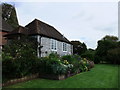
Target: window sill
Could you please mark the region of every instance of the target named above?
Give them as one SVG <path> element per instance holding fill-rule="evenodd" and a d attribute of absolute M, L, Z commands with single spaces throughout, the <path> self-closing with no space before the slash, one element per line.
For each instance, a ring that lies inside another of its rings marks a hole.
<path fill-rule="evenodd" d="M 64 51 L 62 52 L 66 52 L 68 51 Z"/>
<path fill-rule="evenodd" d="M 58 50 L 51 49 L 51 51 L 56 51 Z"/>

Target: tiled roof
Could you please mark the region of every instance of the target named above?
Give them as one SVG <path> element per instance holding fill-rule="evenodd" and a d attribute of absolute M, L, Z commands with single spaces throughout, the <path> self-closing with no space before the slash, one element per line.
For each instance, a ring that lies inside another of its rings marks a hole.
<path fill-rule="evenodd" d="M 39 35 L 50 38 L 56 39 L 60 41 L 66 42 L 71 44 L 71 42 L 66 38 L 52 26 L 49 25 L 37 19 L 34 20 L 24 27 L 20 26 L 11 32 L 7 35 L 6 36 L 18 34 L 34 35 Z"/>
<path fill-rule="evenodd" d="M 9 25 L 6 21 L 2 19 L 2 27 L 0 27 L 1 32 L 2 31 L 9 32 L 13 30 L 13 27 Z"/>
<path fill-rule="evenodd" d="M 26 27 L 20 26 L 18 27 L 12 31 L 7 34 L 6 36 L 19 34 L 27 34 L 28 33 L 28 29 Z"/>
<path fill-rule="evenodd" d="M 62 41 L 69 43 L 71 42 L 66 38 L 57 30 L 52 26 L 49 25 L 37 19 L 33 20 L 32 22 L 25 26 L 25 27 L 29 28 L 29 33 L 28 31 L 29 35 L 33 35 L 37 34 L 42 36 L 46 36 L 47 37 L 56 39 Z"/>

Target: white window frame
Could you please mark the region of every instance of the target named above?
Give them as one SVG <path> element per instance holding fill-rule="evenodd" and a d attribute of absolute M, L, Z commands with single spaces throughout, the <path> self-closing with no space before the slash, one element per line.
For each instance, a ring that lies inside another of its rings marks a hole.
<path fill-rule="evenodd" d="M 57 51 L 57 40 L 53 39 L 51 39 L 50 42 L 50 47 L 52 51 Z"/>
<path fill-rule="evenodd" d="M 63 42 L 62 44 L 62 48 L 63 52 L 67 52 L 67 43 Z"/>

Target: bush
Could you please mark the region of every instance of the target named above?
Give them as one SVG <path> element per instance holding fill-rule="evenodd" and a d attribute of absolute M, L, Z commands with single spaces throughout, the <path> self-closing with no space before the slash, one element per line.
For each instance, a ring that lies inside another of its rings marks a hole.
<path fill-rule="evenodd" d="M 76 73 L 80 72 L 87 71 L 94 67 L 94 62 L 92 61 L 87 60 L 86 58 L 82 58 L 78 55 L 67 55 L 62 57 L 63 63 L 67 65 L 68 64 L 72 64 L 73 66 L 72 70 L 71 68 L 71 73 Z"/>
<path fill-rule="evenodd" d="M 84 58 L 84 59 L 77 55 L 67 55 L 60 58 L 59 55 L 52 53 L 47 57 L 37 58 L 35 55 L 34 50 L 30 48 L 31 49 L 27 48 L 28 49 L 24 48 L 22 49 L 18 52 L 17 53 L 16 55 L 15 53 L 13 57 L 12 54 L 8 53 L 3 53 L 3 62 L 2 60 L 3 66 L 3 80 L 8 79 L 18 78 L 21 77 L 35 73 L 46 74 L 51 74 L 60 75 L 70 73 L 76 73 L 84 71 L 88 71 L 89 70 L 93 67 L 94 67 L 94 62 L 92 61 L 88 61 L 88 60 Z"/>
<path fill-rule="evenodd" d="M 52 66 L 51 64 L 52 71 L 53 69 L 53 74 L 60 75 L 68 73 L 67 72 L 67 67 L 68 69 L 67 65 L 61 64 L 53 64 Z"/>
<path fill-rule="evenodd" d="M 2 55 L 2 59 L 3 57 L 2 62 L 2 76 L 3 82 L 9 79 L 16 77 L 16 66 L 13 60 L 13 59 L 12 55 L 11 57 L 9 53 L 5 54 L 3 51 Z"/>
<path fill-rule="evenodd" d="M 79 61 L 82 59 L 81 56 L 77 55 L 72 55 L 73 58 Z"/>
<path fill-rule="evenodd" d="M 97 64 L 100 63 L 100 62 L 102 58 L 98 55 L 96 53 L 94 61 L 96 65 Z"/>
<path fill-rule="evenodd" d="M 40 73 L 49 74 L 59 74 L 61 71 L 58 70 L 62 69 L 61 63 L 62 64 L 61 60 L 60 60 L 58 55 L 53 53 L 52 53 L 47 57 L 42 57 L 39 61 L 39 73 L 42 74 Z M 61 67 L 60 68 L 60 66 L 61 66 Z M 53 67 L 54 67 L 54 68 L 53 69 Z M 55 72 L 55 70 L 56 70 L 56 71 Z"/>
<path fill-rule="evenodd" d="M 83 71 L 87 71 L 94 67 L 94 62 L 92 61 L 90 61 L 85 58 L 84 58 L 80 61 L 81 67 L 82 72 Z"/>
<path fill-rule="evenodd" d="M 61 59 L 61 60 L 65 61 L 63 60 L 67 60 L 71 65 L 72 63 L 75 59 L 72 55 L 64 55 L 66 56 L 62 56 Z"/>
<path fill-rule="evenodd" d="M 83 58 L 86 58 L 92 61 L 94 61 L 95 53 L 95 51 L 90 49 L 91 50 L 88 50 L 80 56 Z"/>
<path fill-rule="evenodd" d="M 36 69 L 36 61 L 37 57 L 36 56 L 35 49 L 31 47 L 33 47 L 32 43 L 31 43 L 27 41 L 21 42 L 23 41 L 13 41 L 7 45 L 4 46 L 3 51 L 2 60 L 3 58 L 2 64 L 3 70 L 2 68 L 3 72 L 3 75 L 4 79 L 2 80 L 9 79 L 17 78 L 32 74 L 37 72 Z"/>
<path fill-rule="evenodd" d="M 55 53 L 51 53 L 51 55 L 50 53 L 48 57 L 51 59 L 52 58 L 57 58 L 55 59 L 59 58 L 59 55 Z"/>

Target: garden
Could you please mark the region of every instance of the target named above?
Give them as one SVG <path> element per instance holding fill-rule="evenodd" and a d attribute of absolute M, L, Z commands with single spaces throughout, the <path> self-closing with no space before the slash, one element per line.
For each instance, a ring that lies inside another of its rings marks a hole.
<path fill-rule="evenodd" d="M 4 46 L 2 54 L 3 59 L 2 62 L 2 66 L 3 84 L 4 82 L 3 86 L 4 86 L 17 83 L 19 81 L 15 79 L 25 78 L 24 77 L 33 75 L 37 74 L 39 78 L 45 78 L 49 79 L 62 80 L 74 75 L 75 75 L 82 72 L 90 71 L 94 66 L 94 62 L 85 58 L 83 58 L 78 55 L 71 55 L 59 56 L 59 55 L 55 53 L 51 53 L 49 56 L 45 57 L 37 58 L 36 53 L 34 48 L 37 48 L 28 40 L 32 40 L 30 39 L 21 39 L 20 41 L 16 41 L 14 40 L 8 45 Z M 26 81 L 26 79 L 24 80 L 20 80 L 22 81 Z M 6 83 L 8 84 L 5 84 Z"/>
<path fill-rule="evenodd" d="M 43 88 L 71 88 L 118 88 L 119 78 L 118 74 L 119 60 L 119 51 L 118 47 L 120 43 L 118 42 L 112 41 L 114 42 L 110 41 L 107 42 L 102 40 L 99 44 L 96 50 L 88 50 L 83 53 L 84 54 L 78 55 L 77 54 L 71 55 L 59 56 L 58 54 L 54 53 L 52 53 L 45 57 L 37 58 L 36 53 L 36 42 L 32 42 L 35 41 L 30 38 L 24 39 L 26 38 L 19 40 L 12 40 L 9 44 L 4 46 L 2 54 L 3 59 L 2 60 L 2 76 L 3 86 L 6 87 L 30 88 L 36 88 L 34 87 Z M 108 43 L 109 47 L 105 45 Z M 110 49 L 114 47 L 114 50 Z M 94 62 L 98 64 L 94 65 Z M 115 52 L 115 53 L 112 52 L 116 51 Z"/>
<path fill-rule="evenodd" d="M 116 89 L 120 88 L 120 77 L 119 79 L 120 71 L 119 72 L 120 68 L 119 69 L 120 61 L 120 42 L 116 36 L 111 36 L 107 35 L 97 42 L 98 44 L 96 49 L 87 48 L 86 44 L 84 42 L 82 43 L 79 41 L 70 41 L 73 45 L 73 55 L 60 56 L 55 53 L 51 53 L 49 56 L 41 58 L 37 58 L 36 55 L 37 46 L 38 44 L 34 38 L 27 37 L 25 36 L 18 40 L 15 38 L 17 40 L 11 40 L 10 38 L 10 42 L 2 48 L 2 84 L 3 88 L 55 88 L 103 88 L 112 88 Z M 14 27 L 15 27 L 19 26 L 17 18 L 15 9 L 12 5 L 4 3 L 2 7 L 2 19 L 7 20 L 8 23 Z M 12 12 L 10 12 L 12 7 Z"/>
<path fill-rule="evenodd" d="M 48 57 L 38 58 L 37 58 L 33 60 L 27 60 L 29 59 L 25 60 L 26 59 L 22 60 L 23 59 L 13 60 L 10 56 L 5 58 L 7 59 L 3 61 L 3 82 L 5 82 L 11 79 L 21 78 L 27 76 L 34 74 L 39 73 L 39 77 L 42 78 L 52 79 L 61 80 L 74 75 L 82 72 L 90 71 L 90 69 L 94 67 L 94 62 L 92 61 L 90 61 L 85 58 L 81 58 L 80 56 L 76 55 L 68 55 L 61 57 L 60 58 L 57 54 L 51 53 Z"/>
<path fill-rule="evenodd" d="M 95 67 L 88 72 L 83 72 L 76 75 L 70 77 L 63 80 L 54 80 L 39 78 L 31 80 L 25 82 L 19 83 L 5 87 L 9 89 L 10 88 L 49 88 L 47 89 L 51 88 L 53 89 L 60 88 L 61 89 L 65 88 L 69 88 L 69 89 L 71 88 L 76 89 L 74 88 L 79 89 L 77 88 L 84 89 L 86 88 L 94 90 L 95 88 L 98 89 L 110 89 L 115 90 L 119 87 L 120 87 L 118 83 L 118 78 L 119 80 L 118 73 L 118 67 L 117 65 L 103 64 L 96 64 Z"/>

